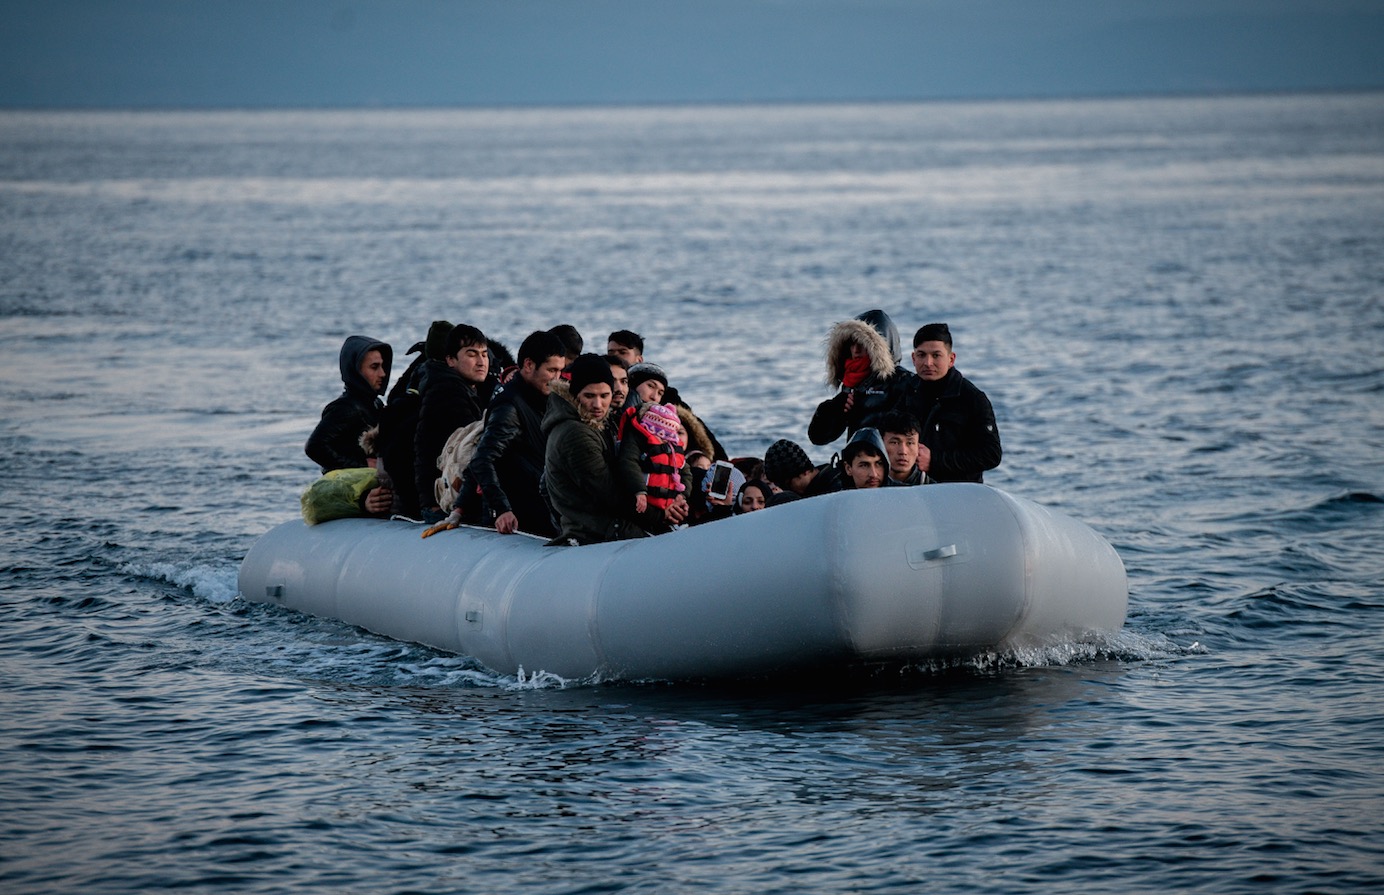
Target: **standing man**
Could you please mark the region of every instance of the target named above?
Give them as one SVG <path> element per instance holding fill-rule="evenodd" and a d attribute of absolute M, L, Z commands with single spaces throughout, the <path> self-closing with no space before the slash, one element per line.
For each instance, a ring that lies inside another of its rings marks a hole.
<path fill-rule="evenodd" d="M 519 531 L 547 537 L 557 534 L 539 487 L 544 465 L 546 438 L 541 426 L 552 385 L 566 365 L 566 348 L 559 337 L 549 332 L 537 331 L 528 335 L 519 348 L 517 373 L 492 399 L 487 410 L 485 426 L 468 469 L 480 487 L 487 511 L 495 517 L 494 528 L 503 535 Z"/>
<path fill-rule="evenodd" d="M 917 376 L 905 396 L 905 407 L 921 424 L 918 467 L 937 482 L 983 482 L 983 471 L 999 466 L 1002 454 L 1001 442 L 992 406 L 987 396 L 956 369 L 951 334 L 947 323 L 931 323 L 920 328 L 914 335 L 912 356 Z"/>

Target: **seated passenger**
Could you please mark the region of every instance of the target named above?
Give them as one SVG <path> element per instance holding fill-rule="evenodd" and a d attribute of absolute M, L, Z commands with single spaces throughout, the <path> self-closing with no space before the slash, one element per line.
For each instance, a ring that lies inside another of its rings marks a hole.
<path fill-rule="evenodd" d="M 889 473 L 884 482 L 884 486 L 911 486 L 933 483 L 931 479 L 918 467 L 919 437 L 919 427 L 915 418 L 905 411 L 898 410 L 887 413 L 880 417 L 878 428 L 888 455 Z"/>
<path fill-rule="evenodd" d="M 495 393 L 488 405 L 485 426 L 467 471 L 481 489 L 486 512 L 493 517 L 495 530 L 505 534 L 520 531 L 551 538 L 556 532 L 539 486 L 544 467 L 546 437 L 542 425 L 552 384 L 562 371 L 565 361 L 563 345 L 557 336 L 539 330 L 525 338 L 518 351 L 518 372 L 509 383 Z"/>
<path fill-rule="evenodd" d="M 374 457 L 368 457 L 360 442 L 361 436 L 378 424 L 392 360 L 392 350 L 389 344 L 354 334 L 345 340 L 339 354 L 339 370 L 344 386 L 343 393 L 324 407 L 320 420 L 305 445 L 305 452 L 325 473 L 333 470 L 375 466 Z M 394 497 L 387 487 L 370 490 L 365 500 L 365 509 L 371 513 L 388 513 Z"/>
<path fill-rule="evenodd" d="M 389 391 L 387 404 L 381 412 L 375 444 L 378 461 L 377 470 L 394 482 L 392 514 L 412 519 L 423 519 L 415 488 L 412 484 L 414 479 L 415 442 L 420 403 L 420 389 L 429 361 L 442 361 L 445 339 L 452 326 L 450 322 L 439 320 L 430 325 L 425 341 L 416 342 L 408 351 L 408 355 L 418 355 L 399 377 Z"/>
<path fill-rule="evenodd" d="M 837 323 L 828 334 L 826 362 L 828 383 L 839 389 L 836 395 L 819 404 L 810 423 L 808 431 L 809 440 L 816 445 L 829 444 L 843 434 L 852 435 L 859 427 L 873 425 L 879 415 L 896 407 L 903 399 L 909 385 L 917 377 L 899 363 L 902 359 L 898 332 L 889 316 L 881 310 L 871 310 L 854 319 Z"/>
<path fill-rule="evenodd" d="M 682 427 L 676 410 L 669 404 L 649 403 L 634 417 L 629 420 L 618 448 L 618 460 L 622 490 L 631 497 L 635 514 L 642 514 L 651 507 L 662 511 L 687 492 L 684 477 L 684 435 L 679 434 Z"/>
<path fill-rule="evenodd" d="M 665 510 L 650 509 L 638 517 L 621 505 L 621 492 L 615 480 L 613 441 L 604 423 L 612 397 L 613 378 L 606 358 L 588 353 L 579 357 L 570 367 L 570 382 L 554 384 L 542 426 L 546 435 L 545 478 L 549 500 L 559 520 L 560 532 L 550 545 L 580 545 L 647 535 L 644 525 L 680 523 L 685 515 L 685 504 L 673 504 Z"/>
<path fill-rule="evenodd" d="M 609 334 L 607 344 L 607 355 L 619 357 L 625 362 L 627 367 L 643 362 L 644 341 L 640 335 L 629 330 L 618 330 Z"/>
<path fill-rule="evenodd" d="M 757 479 L 749 479 L 742 485 L 737 496 L 735 507 L 735 514 L 744 514 L 764 509 L 768 505 L 768 501 L 772 494 L 771 488 L 767 483 Z"/>
<path fill-rule="evenodd" d="M 800 446 L 791 440 L 781 439 L 769 446 L 764 458 L 764 476 L 781 490 L 769 500 L 772 506 L 803 497 L 809 497 L 832 492 L 841 488 L 839 482 L 830 464 L 814 465 Z"/>
<path fill-rule="evenodd" d="M 863 427 L 856 432 L 841 452 L 842 469 L 844 474 L 843 490 L 875 489 L 883 485 L 888 465 L 887 450 L 878 431 L 872 427 Z"/>
<path fill-rule="evenodd" d="M 439 472 L 437 461 L 448 439 L 456 429 L 481 420 L 498 380 L 489 374 L 489 350 L 485 335 L 474 326 L 460 324 L 451 328 L 443 340 L 441 361 L 428 361 L 421 378 L 419 415 L 414 444 L 414 481 L 418 504 L 422 508 L 425 521 L 436 522 L 442 518 L 435 487 Z"/>

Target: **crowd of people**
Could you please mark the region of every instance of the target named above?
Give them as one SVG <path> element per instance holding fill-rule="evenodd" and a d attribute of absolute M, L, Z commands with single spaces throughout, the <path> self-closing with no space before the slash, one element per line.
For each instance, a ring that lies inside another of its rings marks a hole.
<path fill-rule="evenodd" d="M 326 471 L 373 466 L 380 482 L 363 497 L 364 513 L 426 521 L 425 535 L 464 524 L 541 536 L 556 545 L 578 545 L 649 536 L 836 491 L 963 481 L 978 482 L 1001 461 L 1001 442 L 988 396 L 959 373 L 948 324 L 925 324 L 913 334 L 912 371 L 904 367 L 898 330 L 886 312 L 874 310 L 833 326 L 826 340 L 826 380 L 837 391 L 816 408 L 806 434 L 813 445 L 826 445 L 846 434 L 846 446 L 828 462 L 816 465 L 798 442 L 780 438 L 760 457 L 729 457 L 711 430 L 683 399 L 661 366 L 644 359 L 644 340 L 629 329 L 609 333 L 604 354 L 587 352 L 580 331 L 568 324 L 528 334 L 515 354 L 471 325 L 436 320 L 408 355 L 417 355 L 385 397 L 394 359 L 391 345 L 362 336 L 347 337 L 338 358 L 345 391 L 327 406 L 306 445 L 306 454 Z"/>

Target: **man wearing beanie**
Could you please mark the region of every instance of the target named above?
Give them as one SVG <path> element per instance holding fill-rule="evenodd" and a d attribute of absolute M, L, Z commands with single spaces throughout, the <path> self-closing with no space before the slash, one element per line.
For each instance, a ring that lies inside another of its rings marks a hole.
<path fill-rule="evenodd" d="M 558 519 L 560 530 L 552 545 L 580 545 L 646 535 L 631 513 L 621 511 L 621 495 L 614 478 L 614 442 L 605 424 L 613 393 L 614 378 L 607 358 L 594 354 L 582 354 L 569 367 L 570 381 L 556 383 L 548 398 L 548 407 L 542 423 L 546 444 L 544 468 L 548 499 Z M 649 514 L 650 521 L 658 521 L 664 514 Z"/>
<path fill-rule="evenodd" d="M 1003 453 L 992 406 L 987 396 L 956 370 L 951 334 L 947 323 L 933 323 L 921 327 L 914 335 L 912 358 L 917 375 L 906 392 L 904 406 L 921 424 L 918 468 L 937 482 L 983 482 L 983 471 L 998 467 Z"/>

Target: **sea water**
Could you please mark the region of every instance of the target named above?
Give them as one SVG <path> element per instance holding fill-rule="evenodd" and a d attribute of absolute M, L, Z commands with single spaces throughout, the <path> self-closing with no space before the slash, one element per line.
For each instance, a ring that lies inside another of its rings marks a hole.
<path fill-rule="evenodd" d="M 876 105 L 366 111 L 362 112 L 0 112 L 0 444 L 5 450 L 0 566 L 0 891 L 130 893 L 168 886 L 192 892 L 1371 892 L 1384 880 L 1384 94 Z M 885 308 L 905 334 L 932 320 L 951 324 L 959 368 L 993 399 L 1006 453 L 986 482 L 1086 521 L 1114 544 L 1130 572 L 1130 615 L 1123 632 L 1099 642 L 871 676 L 721 685 L 656 682 L 610 685 L 497 675 L 475 662 L 239 598 L 236 567 L 257 535 L 297 514 L 297 496 L 318 472 L 301 451 L 323 405 L 338 393 L 337 347 L 352 332 L 391 341 L 398 373 L 434 318 L 475 324 L 514 348 L 530 330 L 573 322 L 597 351 L 611 329 L 631 328 L 733 455 L 755 455 L 781 436 L 800 441 L 825 389 L 822 340 L 832 322 Z"/>

